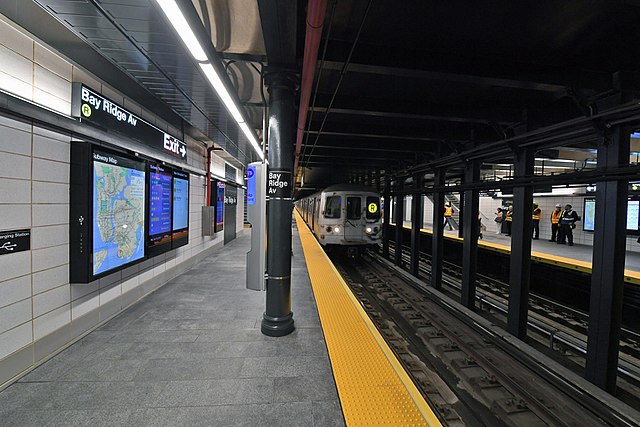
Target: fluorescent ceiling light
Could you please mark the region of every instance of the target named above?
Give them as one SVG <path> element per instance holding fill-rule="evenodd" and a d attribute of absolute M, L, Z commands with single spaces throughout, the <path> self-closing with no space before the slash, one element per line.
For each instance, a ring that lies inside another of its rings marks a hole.
<path fill-rule="evenodd" d="M 200 66 L 205 75 L 215 90 L 227 109 L 234 119 L 238 123 L 245 121 L 235 102 L 227 90 L 227 89 L 219 75 L 212 64 L 208 63 L 201 63 Z"/>
<path fill-rule="evenodd" d="M 198 41 L 194 33 L 190 27 L 183 14 L 174 0 L 155 0 L 161 8 L 179 36 L 189 51 L 196 61 L 207 61 L 208 57 Z"/>
<path fill-rule="evenodd" d="M 242 122 L 240 123 L 239 124 L 240 128 L 250 142 L 255 151 L 256 151 L 262 160 L 264 160 L 264 158 L 262 150 L 257 142 L 255 135 L 255 134 L 249 127 L 246 122 Z"/>

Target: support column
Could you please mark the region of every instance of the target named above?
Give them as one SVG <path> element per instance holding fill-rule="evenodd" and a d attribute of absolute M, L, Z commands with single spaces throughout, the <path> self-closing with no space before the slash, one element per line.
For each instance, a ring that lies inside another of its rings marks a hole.
<path fill-rule="evenodd" d="M 411 237 L 411 263 L 410 270 L 413 275 L 417 277 L 419 273 L 420 238 L 420 231 L 423 221 L 423 199 L 422 192 L 423 174 L 418 172 L 413 178 L 415 190 L 416 188 L 419 192 L 413 194 L 412 198 L 411 213 L 412 222 Z"/>
<path fill-rule="evenodd" d="M 395 191 L 396 191 L 395 202 L 395 216 L 396 220 L 395 237 L 395 244 L 394 261 L 396 265 L 400 266 L 402 261 L 403 232 L 404 212 L 404 196 L 402 193 L 404 189 L 404 178 L 400 178 L 396 180 Z"/>
<path fill-rule="evenodd" d="M 507 331 L 521 339 L 525 340 L 527 333 L 528 299 L 529 298 L 532 225 L 533 188 L 528 185 L 522 185 L 513 188 L 514 203 L 511 242 L 508 319 L 507 320 Z M 514 169 L 516 178 L 530 177 L 533 173 L 534 163 L 534 153 L 530 148 L 519 149 L 515 154 L 515 162 Z"/>
<path fill-rule="evenodd" d="M 475 307 L 477 262 L 479 227 L 479 194 L 478 190 L 465 190 L 463 194 L 464 205 L 463 210 L 464 238 L 463 243 L 462 270 L 462 280 L 461 301 L 464 306 L 473 310 Z M 480 178 L 480 164 L 476 161 L 472 161 L 466 164 L 465 171 L 465 184 L 479 183 Z"/>
<path fill-rule="evenodd" d="M 441 289 L 442 275 L 442 267 L 444 252 L 444 241 L 443 237 L 444 227 L 444 191 L 440 190 L 433 193 L 433 225 L 431 263 L 431 285 L 437 289 Z M 445 183 L 446 170 L 439 169 L 435 171 L 434 180 L 434 186 L 441 189 Z"/>
<path fill-rule="evenodd" d="M 294 330 L 293 314 L 291 310 L 291 221 L 292 217 L 291 176 L 293 161 L 293 150 L 296 134 L 295 122 L 296 118 L 295 97 L 297 78 L 293 72 L 275 70 L 267 72 L 265 80 L 269 93 L 269 171 L 276 171 L 288 179 L 289 185 L 286 191 L 278 197 L 269 197 L 267 211 L 267 264 L 266 307 L 261 326 L 262 333 L 269 336 L 285 336 Z"/>
<path fill-rule="evenodd" d="M 459 196 L 459 200 L 458 207 L 459 205 L 458 222 L 458 237 L 460 238 L 464 238 L 464 226 L 466 219 L 464 215 L 465 205 L 465 192 L 460 192 L 458 198 Z"/>
<path fill-rule="evenodd" d="M 623 303 L 624 274 L 626 235 L 626 209 L 628 193 L 628 180 L 596 182 L 595 222 L 589 320 L 586 366 L 586 379 L 610 393 L 615 393 L 618 362 L 619 342 Z M 615 126 L 611 135 L 605 136 L 598 146 L 597 159 L 598 170 L 627 166 L 629 162 L 631 129 L 620 126 Z"/>
<path fill-rule="evenodd" d="M 385 176 L 384 183 L 384 198 L 383 221 L 383 232 L 382 241 L 383 245 L 382 252 L 383 257 L 389 259 L 389 248 L 390 226 L 390 216 L 391 206 L 390 183 L 390 178 L 387 176 Z"/>

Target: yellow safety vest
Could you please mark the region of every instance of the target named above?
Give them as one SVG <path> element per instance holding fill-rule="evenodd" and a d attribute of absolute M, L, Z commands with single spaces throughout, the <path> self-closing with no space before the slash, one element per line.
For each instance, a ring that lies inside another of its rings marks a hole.
<path fill-rule="evenodd" d="M 551 216 L 551 223 L 553 224 L 557 224 L 559 223 L 562 212 L 563 211 L 559 211 L 553 210 Z"/>
<path fill-rule="evenodd" d="M 444 217 L 452 217 L 453 213 L 453 211 L 452 207 L 445 207 Z"/>
<path fill-rule="evenodd" d="M 504 219 L 508 222 L 512 222 L 512 216 L 513 212 L 511 211 L 507 211 L 506 218 Z"/>
<path fill-rule="evenodd" d="M 537 208 L 533 210 L 532 219 L 535 220 L 540 220 L 541 216 L 541 209 L 539 208 Z"/>

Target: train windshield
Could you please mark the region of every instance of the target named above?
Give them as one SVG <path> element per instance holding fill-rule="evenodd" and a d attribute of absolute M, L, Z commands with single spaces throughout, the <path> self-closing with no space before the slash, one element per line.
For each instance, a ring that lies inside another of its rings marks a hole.
<path fill-rule="evenodd" d="M 366 219 L 380 219 L 380 198 L 375 196 L 368 196 L 366 199 Z"/>
<path fill-rule="evenodd" d="M 352 220 L 356 220 L 361 218 L 361 211 L 362 201 L 361 197 L 347 197 L 347 219 Z"/>
<path fill-rule="evenodd" d="M 331 196 L 326 198 L 326 203 L 324 216 L 327 218 L 341 218 L 341 196 Z"/>

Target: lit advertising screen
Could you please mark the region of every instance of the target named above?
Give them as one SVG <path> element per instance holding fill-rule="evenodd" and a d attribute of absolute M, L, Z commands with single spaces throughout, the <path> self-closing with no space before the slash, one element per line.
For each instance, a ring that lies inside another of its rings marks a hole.
<path fill-rule="evenodd" d="M 637 232 L 640 218 L 640 200 L 630 199 L 627 204 L 626 221 L 626 230 L 629 232 Z M 584 199 L 584 216 L 583 229 L 586 231 L 594 231 L 595 227 L 595 199 L 591 198 Z"/>
<path fill-rule="evenodd" d="M 174 242 L 173 247 L 181 246 L 188 243 L 189 209 L 189 174 L 181 171 L 173 170 L 173 203 L 172 224 L 173 238 Z"/>
<path fill-rule="evenodd" d="M 225 184 L 222 182 L 217 182 L 216 206 L 216 216 L 215 231 L 218 232 L 223 230 L 224 220 L 224 196 Z"/>
<path fill-rule="evenodd" d="M 149 230 L 149 241 L 150 251 L 155 251 L 151 248 L 156 248 L 167 245 L 170 250 L 172 235 L 172 170 L 163 165 L 155 164 L 149 164 L 149 208 L 148 212 Z"/>
<path fill-rule="evenodd" d="M 145 257 L 145 243 L 144 239 L 145 223 L 145 163 L 115 154 L 93 150 L 93 243 L 92 247 L 93 261 L 93 275 L 99 275 Z"/>

